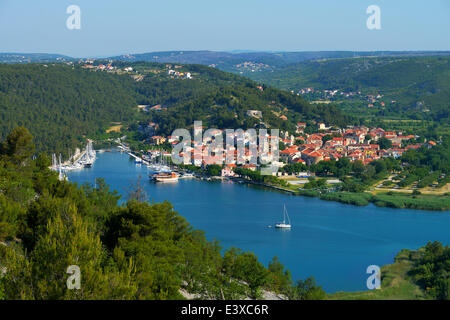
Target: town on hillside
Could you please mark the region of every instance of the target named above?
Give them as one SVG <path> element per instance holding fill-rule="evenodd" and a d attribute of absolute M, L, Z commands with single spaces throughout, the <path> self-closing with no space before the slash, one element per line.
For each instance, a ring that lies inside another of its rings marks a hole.
<path fill-rule="evenodd" d="M 314 133 L 305 133 L 306 123 L 296 123 L 296 132 L 292 133 L 282 131 L 280 136 L 266 136 L 268 143 L 273 143 L 272 139 L 279 139 L 279 159 L 273 159 L 270 150 L 264 161 L 280 168 L 288 164 L 300 163 L 308 166 L 316 164 L 322 161 L 329 161 L 333 159 L 337 161 L 342 158 L 347 158 L 352 162 L 359 160 L 365 165 L 375 160 L 389 157 L 397 159 L 405 152 L 411 149 L 418 149 L 424 146 L 431 149 L 437 143 L 433 141 L 417 142 L 418 135 L 407 135 L 399 131 L 387 131 L 381 128 L 368 128 L 364 126 L 350 126 L 346 128 L 328 127 L 323 123 L 316 123 L 317 129 Z M 236 162 L 238 151 L 235 145 L 244 145 L 243 159 L 245 163 L 242 167 L 256 171 L 260 165 L 249 164 L 253 155 L 251 151 L 251 140 L 247 134 L 239 135 L 236 130 L 234 133 L 227 133 L 226 140 L 235 142 L 233 146 L 229 146 L 224 150 L 218 147 L 211 146 L 212 140 L 204 139 L 202 143 L 184 147 L 186 152 L 191 160 L 191 164 L 198 166 L 205 166 L 211 164 L 222 164 L 225 157 L 234 160 L 225 164 L 222 176 L 234 176 L 233 170 L 236 166 Z M 176 136 L 155 135 L 158 130 L 158 123 L 150 122 L 145 126 L 141 126 L 141 131 L 145 132 L 148 143 L 154 147 L 164 145 L 170 149 L 180 143 L 180 137 Z M 150 158 L 160 155 L 154 150 L 147 150 Z M 224 134 L 225 130 L 217 128 L 215 134 L 220 135 Z M 209 148 L 210 156 L 205 159 L 205 150 Z M 179 152 L 180 157 L 186 157 L 185 153 Z M 171 152 L 166 152 L 166 156 L 170 156 Z"/>

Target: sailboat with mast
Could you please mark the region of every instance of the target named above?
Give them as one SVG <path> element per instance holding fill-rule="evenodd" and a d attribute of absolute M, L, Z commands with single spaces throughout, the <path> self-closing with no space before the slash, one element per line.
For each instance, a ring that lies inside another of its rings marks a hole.
<path fill-rule="evenodd" d="M 276 224 L 275 225 L 276 228 L 290 229 L 291 228 L 291 224 L 288 213 L 286 208 L 284 204 L 283 206 L 283 221 Z M 289 223 L 286 223 L 286 219 L 287 217 L 287 222 Z"/>

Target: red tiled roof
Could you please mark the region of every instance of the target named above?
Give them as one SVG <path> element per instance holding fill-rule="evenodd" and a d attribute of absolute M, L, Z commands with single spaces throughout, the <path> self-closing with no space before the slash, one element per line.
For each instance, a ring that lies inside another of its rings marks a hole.
<path fill-rule="evenodd" d="M 318 157 L 323 156 L 321 154 L 316 151 L 312 152 L 309 154 L 309 156 L 314 157 Z"/>
<path fill-rule="evenodd" d="M 300 152 L 296 149 L 292 148 L 287 148 L 289 149 L 286 149 L 280 152 L 280 154 L 288 154 L 296 153 Z"/>

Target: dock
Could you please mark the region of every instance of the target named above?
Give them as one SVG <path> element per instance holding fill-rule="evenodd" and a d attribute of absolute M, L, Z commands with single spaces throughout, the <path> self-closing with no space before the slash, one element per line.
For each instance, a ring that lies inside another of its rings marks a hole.
<path fill-rule="evenodd" d="M 143 164 L 148 165 L 149 163 L 150 162 L 146 161 L 130 152 L 127 152 L 128 155 L 134 158 L 135 158 L 136 161 Z"/>

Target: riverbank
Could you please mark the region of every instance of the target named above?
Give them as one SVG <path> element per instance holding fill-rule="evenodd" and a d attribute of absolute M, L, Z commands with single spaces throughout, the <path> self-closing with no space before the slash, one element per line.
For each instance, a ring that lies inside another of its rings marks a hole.
<path fill-rule="evenodd" d="M 431 242 L 430 240 L 426 245 L 416 250 L 403 249 L 395 256 L 393 264 L 383 266 L 380 271 L 381 281 L 380 288 L 375 290 L 355 292 L 339 292 L 328 295 L 327 299 L 346 300 L 422 300 L 429 299 L 446 300 L 450 299 L 450 294 L 448 290 L 448 283 L 449 279 L 447 266 L 450 262 L 450 247 L 437 241 Z"/>
<path fill-rule="evenodd" d="M 332 201 L 359 206 L 365 206 L 371 203 L 379 207 L 385 207 L 403 209 L 412 209 L 434 211 L 443 211 L 450 210 L 450 197 L 445 195 L 432 195 L 422 194 L 418 195 L 392 192 L 380 193 L 374 195 L 368 192 L 355 193 L 351 192 L 325 192 L 322 190 L 312 190 L 288 188 L 265 183 L 252 181 L 244 178 L 238 178 L 242 181 L 246 183 L 289 193 L 295 195 L 320 198 L 321 200 Z"/>
<path fill-rule="evenodd" d="M 402 250 L 396 256 L 393 264 L 387 265 L 381 267 L 381 285 L 380 289 L 354 292 L 339 292 L 327 295 L 327 299 L 332 300 L 420 300 L 429 299 L 423 289 L 415 283 L 409 274 L 414 267 L 416 260 L 412 258 L 412 254 L 416 252 L 411 250 Z"/>

